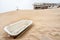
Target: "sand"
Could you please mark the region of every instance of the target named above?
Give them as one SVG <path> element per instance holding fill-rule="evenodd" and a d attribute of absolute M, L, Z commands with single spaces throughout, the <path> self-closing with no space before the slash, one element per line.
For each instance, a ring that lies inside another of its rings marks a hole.
<path fill-rule="evenodd" d="M 52 9 L 38 10 L 23 10 L 13 11 L 7 12 L 0 14 L 0 40 L 60 40 L 60 8 L 56 9 Z M 30 28 L 27 29 L 23 34 L 24 35 L 20 35 L 16 38 L 15 39 L 9 36 L 3 29 L 6 25 L 13 23 L 19 20 L 21 20 L 22 19 L 29 19 L 33 21 L 32 27 L 31 25 Z"/>

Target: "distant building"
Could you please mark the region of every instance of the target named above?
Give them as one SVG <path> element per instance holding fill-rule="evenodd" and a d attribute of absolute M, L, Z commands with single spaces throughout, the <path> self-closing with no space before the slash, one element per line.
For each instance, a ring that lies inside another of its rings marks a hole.
<path fill-rule="evenodd" d="M 60 3 L 35 3 L 33 5 L 35 10 L 36 9 L 47 9 L 58 8 L 60 7 Z"/>

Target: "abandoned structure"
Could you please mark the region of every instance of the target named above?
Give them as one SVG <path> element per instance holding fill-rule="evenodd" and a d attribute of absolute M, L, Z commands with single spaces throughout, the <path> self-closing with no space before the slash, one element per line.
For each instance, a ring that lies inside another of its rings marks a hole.
<path fill-rule="evenodd" d="M 47 9 L 58 8 L 60 7 L 60 3 L 34 3 L 34 9 Z"/>

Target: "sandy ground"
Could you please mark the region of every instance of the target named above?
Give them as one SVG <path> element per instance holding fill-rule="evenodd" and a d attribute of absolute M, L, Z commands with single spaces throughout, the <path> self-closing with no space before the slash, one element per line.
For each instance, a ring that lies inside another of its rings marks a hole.
<path fill-rule="evenodd" d="M 24 10 L 14 11 L 8 12 L 1 14 L 0 15 L 0 40 L 60 40 L 60 9 L 48 9 L 46 10 Z M 19 20 L 21 20 L 22 19 L 29 19 L 33 21 L 32 27 L 31 25 L 30 28 L 27 29 L 23 34 L 24 35 L 19 35 L 18 37 L 14 39 L 11 37 L 3 30 L 4 26 L 9 25 L 7 24 L 13 23 Z"/>

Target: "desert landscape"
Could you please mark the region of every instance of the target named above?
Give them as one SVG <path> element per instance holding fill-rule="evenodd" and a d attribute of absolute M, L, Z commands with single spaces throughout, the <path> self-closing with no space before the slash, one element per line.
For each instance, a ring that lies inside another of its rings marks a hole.
<path fill-rule="evenodd" d="M 57 9 L 51 9 L 37 10 L 23 10 L 13 11 L 7 12 L 0 14 L 0 40 L 56 40 L 60 40 L 60 8 L 55 8 Z M 21 20 L 22 19 L 28 19 L 33 21 L 33 24 L 22 34 L 24 35 L 20 35 L 18 36 L 14 39 L 14 38 L 9 36 L 4 30 L 4 27 L 9 24 L 13 23 L 19 20 Z"/>

